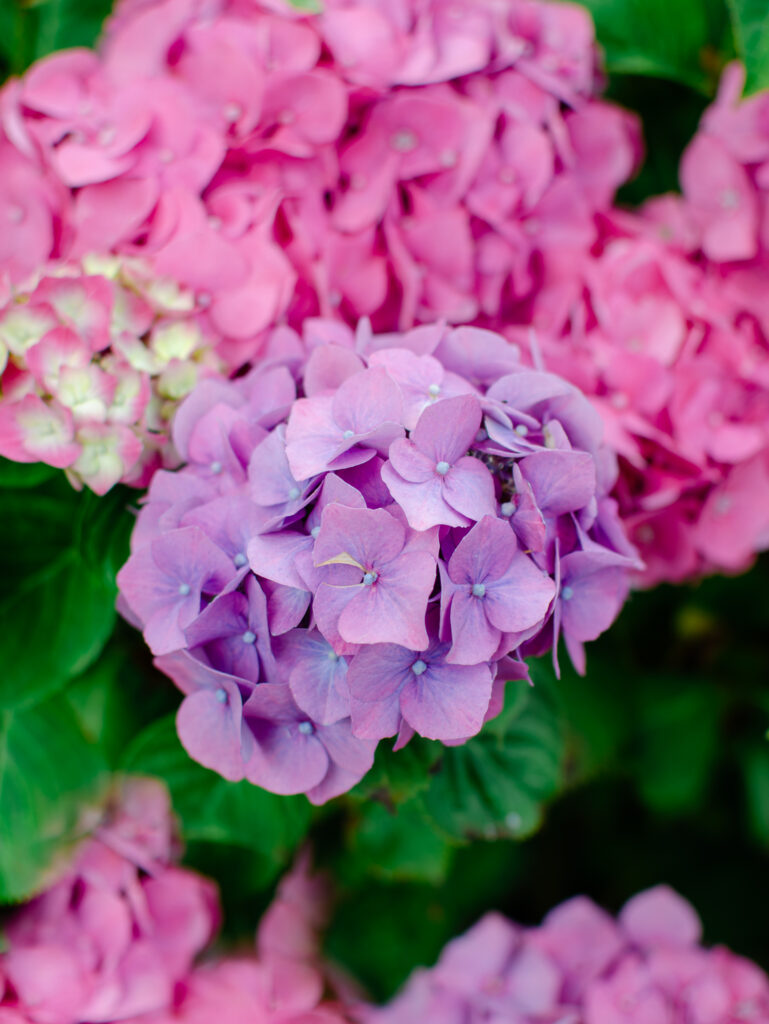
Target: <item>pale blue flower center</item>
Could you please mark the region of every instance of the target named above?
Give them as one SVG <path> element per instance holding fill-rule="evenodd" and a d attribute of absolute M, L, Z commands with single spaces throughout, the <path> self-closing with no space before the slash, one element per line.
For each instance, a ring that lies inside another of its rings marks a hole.
<path fill-rule="evenodd" d="M 219 461 L 215 461 L 210 464 L 210 469 L 213 474 L 218 474 L 222 472 L 222 463 Z"/>
<path fill-rule="evenodd" d="M 485 584 L 481 583 L 474 583 L 472 586 L 472 593 L 474 597 L 482 598 L 485 596 L 486 590 Z"/>
<path fill-rule="evenodd" d="M 295 500 L 299 498 L 300 494 L 300 490 L 296 485 L 289 490 L 288 494 L 289 500 Z"/>
<path fill-rule="evenodd" d="M 522 437 L 526 437 L 529 432 L 529 428 L 524 424 L 519 424 L 514 428 L 516 434 Z"/>
<path fill-rule="evenodd" d="M 343 438 L 345 439 L 349 439 L 353 437 L 354 435 L 354 431 L 350 429 L 346 429 L 343 433 Z"/>
<path fill-rule="evenodd" d="M 250 630 L 248 630 L 242 634 L 242 641 L 246 644 L 252 644 L 256 641 L 256 637 L 255 633 Z"/>
<path fill-rule="evenodd" d="M 428 394 L 434 398 L 439 395 L 441 390 L 440 385 L 436 384 L 431 384 L 428 388 Z"/>
<path fill-rule="evenodd" d="M 366 585 L 371 585 L 377 580 L 378 576 L 377 571 L 369 571 L 364 574 L 362 582 Z"/>
<path fill-rule="evenodd" d="M 311 536 L 315 539 L 317 538 L 320 532 L 320 527 L 321 526 L 317 525 L 312 528 L 311 532 Z"/>
<path fill-rule="evenodd" d="M 422 659 L 418 659 L 417 661 L 412 664 L 411 669 L 414 674 L 418 676 L 422 674 L 426 671 L 428 666 Z"/>
<path fill-rule="evenodd" d="M 313 733 L 314 729 L 313 724 L 308 721 L 304 721 L 298 724 L 298 731 L 303 735 L 309 735 Z"/>
<path fill-rule="evenodd" d="M 247 564 L 248 560 L 244 553 L 237 553 L 234 557 L 233 561 L 236 568 L 240 568 L 245 566 Z"/>
<path fill-rule="evenodd" d="M 444 476 L 448 473 L 451 467 L 449 463 L 445 461 L 441 461 L 436 464 L 435 469 L 438 474 Z"/>
<path fill-rule="evenodd" d="M 180 583 L 178 590 L 179 595 L 184 596 L 188 596 L 191 591 L 191 586 L 187 583 Z"/>
<path fill-rule="evenodd" d="M 573 590 L 569 585 L 562 587 L 561 595 L 564 600 L 569 601 L 573 596 Z"/>
<path fill-rule="evenodd" d="M 228 702 L 228 696 L 226 690 L 222 688 L 216 690 L 216 698 L 219 703 L 224 704 Z"/>
<path fill-rule="evenodd" d="M 505 502 L 501 504 L 500 509 L 501 515 L 505 517 L 511 517 L 514 511 L 514 507 L 513 503 L 509 502 Z"/>

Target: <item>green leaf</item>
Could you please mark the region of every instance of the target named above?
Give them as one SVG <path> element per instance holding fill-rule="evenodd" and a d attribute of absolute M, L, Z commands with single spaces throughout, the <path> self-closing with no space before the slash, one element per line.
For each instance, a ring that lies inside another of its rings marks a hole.
<path fill-rule="evenodd" d="M 60 697 L 28 710 L 0 713 L 0 818 L 2 837 L 0 844 L 0 901 L 6 902 L 24 899 L 40 890 L 82 832 L 80 824 L 88 802 L 98 799 L 106 782 L 105 766 L 97 749 L 84 738 L 69 708 Z"/>
<path fill-rule="evenodd" d="M 727 0 L 737 51 L 746 66 L 746 92 L 750 94 L 769 87 L 769 8 L 765 0 Z"/>
<path fill-rule="evenodd" d="M 728 44 L 727 23 L 722 0 L 581 0 L 595 18 L 597 37 L 604 49 L 607 69 L 610 73 L 636 74 L 663 78 L 683 83 L 701 91 L 712 93 L 719 62 L 716 54 Z"/>
<path fill-rule="evenodd" d="M 395 812 L 375 800 L 365 804 L 353 831 L 353 862 L 363 871 L 387 880 L 408 881 L 420 881 L 439 884 L 444 880 L 451 861 L 453 850 L 444 837 L 440 835 L 426 814 L 419 800 L 412 800 L 400 805 Z"/>
<path fill-rule="evenodd" d="M 512 712 L 503 711 L 504 728 L 489 726 L 464 745 L 446 750 L 440 767 L 424 796 L 425 806 L 436 822 L 450 836 L 457 838 L 481 837 L 490 839 L 500 837 L 522 838 L 532 833 L 541 822 L 544 803 L 557 793 L 562 776 L 563 738 L 561 724 L 552 693 L 542 682 L 531 689 L 524 681 L 508 682 L 506 704 L 512 703 Z"/>
<path fill-rule="evenodd" d="M 442 752 L 442 745 L 415 736 L 404 749 L 396 752 L 386 742 L 380 743 L 377 749 L 373 767 L 350 793 L 350 797 L 365 799 L 375 796 L 386 802 L 397 804 L 407 800 L 428 787 L 430 783 L 430 771 Z"/>
<path fill-rule="evenodd" d="M 0 457 L 0 488 L 17 489 L 34 487 L 56 476 L 59 471 L 43 463 L 19 463 Z M 0 19 L 0 33 L 2 30 L 2 23 Z"/>
<path fill-rule="evenodd" d="M 184 839 L 235 844 L 284 862 L 303 837 L 310 824 L 311 811 L 307 798 L 277 796 L 247 782 L 231 783 L 192 760 L 182 747 L 176 732 L 174 716 L 170 715 L 153 723 L 139 735 L 126 753 L 122 766 L 124 771 L 161 777 L 168 785 L 176 812 L 181 820 Z"/>
<path fill-rule="evenodd" d="M 100 653 L 115 624 L 116 571 L 125 556 L 132 519 L 123 488 L 101 499 L 88 492 L 76 493 L 60 472 L 37 488 L 5 490 L 0 495 L 0 509 L 4 530 L 4 543 L 0 552 L 0 574 L 4 582 L 0 614 L 5 628 L 0 633 L 0 659 L 4 667 L 0 679 L 0 709 L 25 706 L 48 697 L 89 666 Z"/>
<path fill-rule="evenodd" d="M 98 744 L 112 767 L 117 767 L 128 747 L 146 726 L 169 712 L 178 705 L 178 692 L 169 679 L 154 668 L 149 650 L 138 631 L 120 621 L 115 633 L 95 663 L 81 675 L 71 681 L 63 693 L 72 708 L 84 733 L 93 743 Z"/>
<path fill-rule="evenodd" d="M 96 658 L 109 637 L 115 621 L 114 592 L 81 563 L 73 549 L 67 549 L 50 567 L 26 580 L 0 607 L 3 629 L 0 633 L 0 662 L 4 666 L 0 678 L 0 708 L 22 707 L 40 700 L 61 688 L 69 678 L 80 673 Z"/>

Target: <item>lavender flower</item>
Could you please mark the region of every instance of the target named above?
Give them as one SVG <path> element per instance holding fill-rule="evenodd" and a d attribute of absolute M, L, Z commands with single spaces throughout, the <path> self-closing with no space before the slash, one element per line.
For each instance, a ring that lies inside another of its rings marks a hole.
<path fill-rule="evenodd" d="M 135 530 L 132 556 L 119 574 L 123 608 L 141 626 L 159 665 L 186 694 L 178 715 L 179 736 L 192 757 L 230 779 L 245 779 L 278 793 L 304 793 L 319 803 L 353 786 L 371 766 L 377 740 L 397 735 L 400 746 L 414 734 L 456 744 L 474 735 L 497 710 L 504 679 L 526 677 L 523 654 L 544 652 L 563 634 L 572 661 L 583 667 L 583 644 L 609 626 L 624 601 L 637 560 L 608 497 L 616 469 L 601 440 L 600 421 L 581 393 L 558 377 L 522 366 L 514 347 L 487 331 L 436 326 L 376 338 L 365 321 L 355 334 L 336 323 L 309 320 L 303 339 L 283 327 L 268 344 L 265 363 L 233 382 L 206 382 L 183 402 L 174 425 L 174 440 L 188 463 L 178 474 L 157 473 Z"/>

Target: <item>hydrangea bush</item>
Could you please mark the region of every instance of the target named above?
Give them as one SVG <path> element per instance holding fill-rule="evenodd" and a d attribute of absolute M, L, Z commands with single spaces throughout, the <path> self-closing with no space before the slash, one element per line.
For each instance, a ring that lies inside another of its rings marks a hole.
<path fill-rule="evenodd" d="M 601 440 L 601 420 L 577 389 L 552 374 L 527 368 L 503 337 L 475 328 L 422 327 L 400 335 L 374 335 L 363 321 L 356 334 L 332 321 L 309 322 L 302 337 L 285 328 L 274 333 L 260 366 L 238 380 L 203 382 L 181 406 L 174 421 L 174 442 L 188 463 L 180 473 L 156 473 L 133 533 L 132 555 L 118 575 L 122 604 L 141 628 L 157 662 L 186 695 L 177 719 L 180 737 L 192 757 L 232 779 L 247 779 L 277 793 L 305 792 L 317 803 L 347 789 L 370 768 L 377 740 L 395 735 L 401 747 L 414 733 L 451 744 L 464 741 L 500 710 L 505 681 L 527 677 L 523 656 L 556 647 L 561 633 L 575 665 L 584 667 L 583 645 L 611 624 L 627 594 L 630 572 L 639 564 L 623 533 L 610 492 L 616 473 L 615 461 Z"/>
<path fill-rule="evenodd" d="M 212 338 L 201 323 L 194 293 L 157 278 L 139 260 L 90 256 L 77 263 L 50 264 L 23 287 L 10 288 L 0 315 L 0 456 L 22 462 L 42 462 L 65 470 L 73 484 L 103 494 L 119 481 L 145 488 L 158 465 L 175 465 L 179 460 L 169 441 L 169 424 L 177 404 L 203 376 L 221 371 L 223 365 L 213 352 Z"/>
<path fill-rule="evenodd" d="M 735 1022 L 762 1022 L 769 1019 L 769 979 L 759 967 L 721 947 L 710 949 L 701 946 L 701 924 L 692 906 L 667 886 L 661 885 L 632 897 L 615 920 L 587 897 L 575 897 L 552 910 L 539 927 L 520 927 L 498 913 L 489 913 L 465 934 L 449 943 L 433 968 L 416 970 L 404 988 L 386 1007 L 364 1013 L 365 1024 L 445 1024 L 486 1022 L 606 1024 L 728 1024 Z"/>

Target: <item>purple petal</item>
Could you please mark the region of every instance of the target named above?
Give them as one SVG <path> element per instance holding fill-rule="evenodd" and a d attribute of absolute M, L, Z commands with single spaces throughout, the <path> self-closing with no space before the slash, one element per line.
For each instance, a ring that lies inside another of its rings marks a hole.
<path fill-rule="evenodd" d="M 396 557 L 403 549 L 406 531 L 402 524 L 383 509 L 360 509 L 331 503 L 324 511 L 320 533 L 316 540 L 314 551 L 314 562 L 317 567 L 332 561 L 361 566 L 364 571 L 382 566 Z"/>
<path fill-rule="evenodd" d="M 452 645 L 447 660 L 453 664 L 464 665 L 474 665 L 491 659 L 499 646 L 501 631 L 489 622 L 486 612 L 486 599 L 475 596 L 466 588 L 453 594 L 450 607 L 450 614 Z"/>
<path fill-rule="evenodd" d="M 397 734 L 401 719 L 399 700 L 400 691 L 412 675 L 411 666 L 418 657 L 415 653 L 393 644 L 380 644 L 360 650 L 350 662 L 347 678 L 351 696 L 351 712 L 353 733 L 359 737 L 379 739 Z"/>
<path fill-rule="evenodd" d="M 430 739 L 444 740 L 463 739 L 476 734 L 482 726 L 491 697 L 492 687 L 492 676 L 488 665 L 459 666 L 438 663 L 417 676 L 412 673 L 412 678 L 403 689 L 400 700 L 403 717 L 421 735 Z"/>
<path fill-rule="evenodd" d="M 427 551 L 408 550 L 381 570 L 378 580 L 368 586 L 363 585 L 339 616 L 339 633 L 346 642 L 361 644 L 394 643 L 416 651 L 426 647 L 428 642 L 424 622 L 429 597 L 434 585 L 436 572 L 436 561 Z"/>
<path fill-rule="evenodd" d="M 514 556 L 503 577 L 488 585 L 483 602 L 489 622 L 503 632 L 516 633 L 524 631 L 544 621 L 555 594 L 555 585 L 550 577 L 537 567 L 527 555 L 519 551 Z"/>
<path fill-rule="evenodd" d="M 294 532 L 259 535 L 255 537 L 248 543 L 247 554 L 252 571 L 258 575 L 288 587 L 299 589 L 305 589 L 303 581 L 296 569 L 295 562 L 298 553 L 312 548 L 313 540 L 311 536 Z"/>
<path fill-rule="evenodd" d="M 294 630 L 281 641 L 280 658 L 290 666 L 289 684 L 293 697 L 300 709 L 306 712 L 313 721 L 322 725 L 330 725 L 349 716 L 349 690 L 347 682 L 347 662 L 336 654 L 333 649 L 318 631 Z"/>
<path fill-rule="evenodd" d="M 437 402 L 427 407 L 422 413 L 416 426 L 411 435 L 411 440 L 434 464 L 443 461 L 448 462 L 450 466 L 466 454 L 475 438 L 480 426 L 482 413 L 479 399 L 472 395 L 464 395 Z"/>
<path fill-rule="evenodd" d="M 381 471 L 382 479 L 393 497 L 406 514 L 409 524 L 414 530 L 423 531 L 439 525 L 454 526 L 469 526 L 469 520 L 449 506 L 445 500 L 442 479 L 435 474 L 426 483 L 410 483 L 399 476 L 389 463 L 384 463 Z"/>
<path fill-rule="evenodd" d="M 230 781 L 238 781 L 244 778 L 245 773 L 242 740 L 242 705 L 239 690 L 234 684 L 224 683 L 217 689 L 202 689 L 186 697 L 179 708 L 176 718 L 177 731 L 182 744 L 189 755 L 205 767 L 212 769 Z"/>
<path fill-rule="evenodd" d="M 425 483 L 436 475 L 435 462 L 422 451 L 411 439 L 397 439 L 389 448 L 389 461 L 394 470 L 405 480 L 412 483 Z"/>
<path fill-rule="evenodd" d="M 292 407 L 286 429 L 286 455 L 293 476 L 299 480 L 308 479 L 326 470 L 334 459 L 344 448 L 343 428 L 339 427 L 334 420 L 332 412 L 333 399 L 329 396 L 319 396 L 309 399 L 298 399 Z"/>
<path fill-rule="evenodd" d="M 448 505 L 457 512 L 473 520 L 479 520 L 486 515 L 496 516 L 496 503 L 493 479 L 487 467 L 475 458 L 463 457 L 449 471 L 443 479 L 443 496 Z"/>
<path fill-rule="evenodd" d="M 497 580 L 506 572 L 517 550 L 517 543 L 514 533 L 506 522 L 493 516 L 484 516 L 462 539 L 457 546 L 448 563 L 449 576 L 456 583 L 485 583 Z"/>
<path fill-rule="evenodd" d="M 545 515 L 557 516 L 583 508 L 594 498 L 596 487 L 596 475 L 594 459 L 587 452 L 573 451 L 542 451 L 526 457 L 519 462 L 521 473 L 531 486 L 536 503 Z"/>
<path fill-rule="evenodd" d="M 333 399 L 333 417 L 342 432 L 350 430 L 355 435 L 366 435 L 376 430 L 384 424 L 400 424 L 403 410 L 403 405 L 400 389 L 383 368 L 373 367 L 347 379 L 338 390 Z"/>

